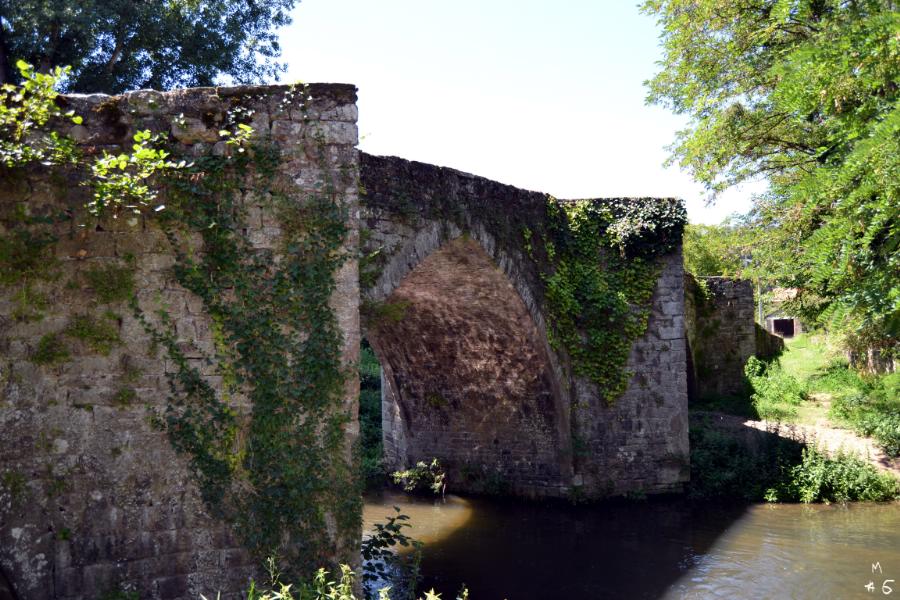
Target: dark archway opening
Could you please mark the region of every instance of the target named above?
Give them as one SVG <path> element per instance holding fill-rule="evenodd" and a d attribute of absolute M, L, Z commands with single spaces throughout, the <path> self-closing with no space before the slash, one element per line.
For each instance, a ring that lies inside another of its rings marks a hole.
<path fill-rule="evenodd" d="M 448 490 L 541 496 L 564 486 L 566 469 L 561 431 L 562 420 L 546 345 L 516 288 L 477 241 L 465 236 L 452 240 L 420 262 L 381 303 L 365 311 L 366 335 L 383 368 L 382 415 L 385 468 L 392 471 L 437 458 L 447 471 Z M 374 411 L 362 411 L 360 418 L 374 424 Z M 365 401 L 373 407 L 374 395 Z"/>
<path fill-rule="evenodd" d="M 795 330 L 794 319 L 788 318 L 781 319 L 773 319 L 773 327 L 774 333 L 785 338 L 792 338 L 795 334 Z"/>

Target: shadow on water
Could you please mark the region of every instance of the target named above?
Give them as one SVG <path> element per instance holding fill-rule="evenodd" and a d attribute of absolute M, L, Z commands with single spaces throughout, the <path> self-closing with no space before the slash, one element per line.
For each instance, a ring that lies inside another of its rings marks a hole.
<path fill-rule="evenodd" d="M 900 581 L 900 503 L 831 505 L 727 503 L 724 498 L 758 498 L 778 477 L 779 466 L 799 457 L 801 444 L 753 428 L 743 427 L 692 439 L 695 474 L 692 491 L 715 501 L 689 501 L 682 497 L 655 497 L 640 501 L 612 501 L 576 506 L 561 502 L 543 503 L 449 496 L 443 501 L 392 494 L 366 500 L 367 527 L 391 513 L 395 505 L 411 517 L 410 535 L 425 542 L 420 590 L 435 589 L 450 599 L 465 584 L 474 600 L 629 599 L 781 598 L 857 598 L 867 581 Z M 884 566 L 884 574 L 872 571 L 877 562 Z"/>
<path fill-rule="evenodd" d="M 421 590 L 436 589 L 449 599 L 465 584 L 474 600 L 536 600 L 564 598 L 659 598 L 706 554 L 721 535 L 746 512 L 746 505 L 696 505 L 676 497 L 654 498 L 641 501 L 612 501 L 576 506 L 562 502 L 539 503 L 485 498 L 462 498 L 450 495 L 444 500 L 416 498 L 392 493 L 369 497 L 366 506 L 366 527 L 392 513 L 395 505 L 411 517 L 410 535 L 426 543 L 421 567 L 423 575 Z"/>
<path fill-rule="evenodd" d="M 372 520 L 391 505 L 398 505 L 413 518 L 413 535 L 426 541 L 420 592 L 434 587 L 450 600 L 464 583 L 475 600 L 624 599 L 681 600 L 783 598 L 814 599 L 882 596 L 900 580 L 900 504 L 895 502 L 837 505 L 767 504 L 731 505 L 690 503 L 674 497 L 630 502 L 608 502 L 587 506 L 515 503 L 485 499 L 464 499 L 448 496 L 446 502 L 411 499 L 398 495 L 367 503 L 366 511 Z M 870 581 L 878 594 L 865 591 Z"/>
<path fill-rule="evenodd" d="M 446 598 L 466 584 L 474 600 L 536 600 L 564 598 L 660 598 L 695 562 L 697 557 L 707 553 L 719 536 L 744 514 L 745 506 L 693 506 L 681 500 L 668 498 L 629 502 L 608 502 L 587 506 L 501 502 L 482 499 L 472 500 L 472 514 L 466 523 L 441 539 L 428 544 L 422 563 L 423 589 L 443 590 Z"/>

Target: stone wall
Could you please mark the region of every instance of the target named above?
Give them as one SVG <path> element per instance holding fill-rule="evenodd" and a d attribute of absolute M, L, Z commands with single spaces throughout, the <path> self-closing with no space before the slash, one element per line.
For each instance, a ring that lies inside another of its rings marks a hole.
<path fill-rule="evenodd" d="M 652 297 L 651 311 L 646 333 L 634 343 L 625 368 L 632 374 L 627 390 L 609 407 L 597 395 L 593 385 L 581 379 L 573 381 L 575 416 L 573 426 L 581 442 L 575 453 L 576 484 L 580 475 L 587 495 L 672 492 L 681 490 L 681 484 L 689 479 L 687 360 L 685 331 L 684 276 L 681 250 L 661 258 L 661 272 Z"/>
<path fill-rule="evenodd" d="M 647 333 L 635 343 L 626 367 L 634 374 L 625 394 L 609 407 L 591 383 L 571 374 L 566 358 L 553 350 L 548 343 L 540 277 L 523 244 L 523 227 L 540 234 L 545 224 L 547 195 L 518 189 L 453 170 L 399 159 L 361 155 L 362 256 L 361 271 L 365 332 L 381 360 L 385 374 L 383 422 L 387 458 L 395 468 L 436 457 L 451 467 L 451 488 L 475 491 L 505 491 L 528 496 L 593 497 L 641 491 L 676 491 L 688 475 L 686 363 L 681 252 L 662 258 Z"/>
<path fill-rule="evenodd" d="M 688 274 L 685 278 L 686 325 L 690 359 L 688 374 L 691 399 L 718 396 L 740 396 L 749 393 L 743 368 L 750 357 L 772 358 L 778 355 L 784 347 L 783 340 L 770 334 L 755 323 L 755 308 L 753 287 L 751 281 L 721 277 L 703 277 L 697 280 Z"/>
<path fill-rule="evenodd" d="M 0 528 L 0 565 L 23 600 L 96 598 L 111 590 L 136 590 L 142 598 L 216 598 L 238 598 L 249 577 L 260 572 L 260 563 L 243 549 L 239 537 L 204 504 L 186 458 L 174 451 L 166 434 L 151 426 L 151 415 L 165 411 L 175 364 L 150 339 L 127 300 L 103 301 L 87 274 L 111 267 L 128 269 L 134 276 L 137 305 L 152 326 L 165 327 L 156 311 L 164 307 L 173 322 L 180 350 L 221 396 L 223 374 L 217 365 L 213 324 L 202 300 L 180 286 L 173 275 L 175 249 L 152 216 L 125 213 L 119 218 L 91 219 L 82 209 L 91 192 L 72 171 L 32 169 L 0 172 L 0 237 L 8 240 L 24 231 L 21 216 L 53 217 L 43 229 L 57 240 L 48 250 L 46 276 L 0 288 Z M 336 193 L 351 215 L 347 248 L 356 248 L 356 89 L 345 85 L 311 85 L 309 111 L 301 114 L 284 87 L 195 89 L 165 93 L 141 91 L 113 97 L 99 95 L 61 97 L 62 103 L 85 119 L 67 131 L 88 155 L 129 147 L 132 133 L 143 128 L 166 134 L 179 153 L 196 156 L 231 152 L 219 134 L 229 110 L 239 106 L 251 119 L 256 135 L 279 143 L 283 158 L 276 175 L 290 182 L 300 211 L 306 194 L 320 189 L 324 170 L 351 172 L 351 179 Z M 343 355 L 347 366 L 357 361 L 359 334 L 356 260 L 354 255 L 337 274 L 337 290 L 331 300 L 344 338 Z M 259 251 L 269 251 L 277 262 L 281 229 L 270 205 L 247 190 L 239 203 L 246 217 L 242 234 Z M 356 436 L 357 380 L 349 377 L 342 409 L 352 416 L 346 430 L 345 461 Z M 334 539 L 338 559 L 354 564 L 358 539 Z M 203 243 L 197 234 L 185 234 L 180 251 L 203 253 Z M 75 324 L 100 326 L 106 342 L 78 335 Z M 253 410 L 239 392 L 230 396 L 231 407 L 240 415 Z"/>

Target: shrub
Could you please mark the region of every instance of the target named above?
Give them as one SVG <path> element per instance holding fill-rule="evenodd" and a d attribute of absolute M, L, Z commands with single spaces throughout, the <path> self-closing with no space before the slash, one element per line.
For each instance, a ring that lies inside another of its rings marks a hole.
<path fill-rule="evenodd" d="M 766 363 L 754 357 L 750 357 L 745 367 L 745 373 L 753 389 L 752 402 L 761 419 L 777 421 L 789 420 L 797 416 L 797 408 L 802 402 L 805 396 L 805 389 L 796 379 L 786 372 L 777 362 Z"/>
<path fill-rule="evenodd" d="M 430 463 L 419 461 L 413 468 L 402 471 L 397 471 L 391 474 L 394 483 L 402 486 L 404 491 L 413 493 L 429 491 L 434 494 L 444 494 L 446 486 L 445 482 L 446 474 L 435 457 Z"/>
<path fill-rule="evenodd" d="M 787 470 L 778 485 L 766 491 L 766 499 L 770 501 L 799 501 L 804 503 L 819 502 L 877 501 L 891 500 L 900 496 L 900 482 L 891 474 L 879 471 L 874 467 L 858 457 L 842 453 L 829 457 L 814 447 L 810 447 L 803 450 L 801 462 Z"/>
<path fill-rule="evenodd" d="M 311 582 L 295 587 L 290 584 L 284 584 L 276 579 L 269 589 L 257 589 L 252 582 L 246 600 L 358 600 L 353 591 L 353 584 L 355 575 L 348 565 L 340 565 L 340 579 L 336 581 L 328 579 L 329 573 L 323 569 L 319 569 Z M 419 600 L 441 600 L 441 596 L 432 589 Z M 380 600 L 391 600 L 390 589 L 386 588 L 379 591 L 376 597 Z M 463 590 L 456 600 L 468 600 L 468 592 Z M 207 600 L 203 595 L 201 600 Z"/>
<path fill-rule="evenodd" d="M 387 518 L 386 522 L 374 524 L 374 532 L 363 540 L 361 546 L 361 553 L 363 561 L 363 589 L 367 597 L 373 597 L 379 592 L 378 586 L 390 582 L 397 593 L 397 598 L 414 598 L 416 588 L 420 579 L 420 564 L 423 544 L 407 535 L 403 530 L 410 527 L 409 516 L 401 513 L 399 507 L 393 507 L 397 514 Z M 411 548 L 411 552 L 403 556 L 395 551 L 398 547 Z"/>

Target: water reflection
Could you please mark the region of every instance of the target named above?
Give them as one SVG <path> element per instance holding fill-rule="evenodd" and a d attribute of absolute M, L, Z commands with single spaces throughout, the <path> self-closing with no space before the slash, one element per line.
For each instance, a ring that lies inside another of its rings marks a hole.
<path fill-rule="evenodd" d="M 561 504 L 539 505 L 448 497 L 446 502 L 411 500 L 400 494 L 367 501 L 365 513 L 366 524 L 383 519 L 395 504 L 412 517 L 412 534 L 427 543 L 422 567 L 425 587 L 435 587 L 449 597 L 464 583 L 471 589 L 473 600 L 516 600 L 630 598 L 839 598 L 872 597 L 862 586 L 877 579 L 878 593 L 883 579 L 900 579 L 900 505 L 807 506 L 793 505 L 757 505 L 748 507 L 698 506 L 670 499 L 576 507 Z M 871 573 L 871 563 L 880 562 L 883 573 Z"/>
<path fill-rule="evenodd" d="M 452 534 L 467 523 L 473 511 L 470 501 L 455 495 L 449 495 L 441 499 L 420 498 L 388 491 L 384 491 L 377 495 L 367 496 L 364 507 L 363 522 L 363 531 L 369 531 L 374 523 L 384 523 L 388 517 L 396 515 L 395 506 L 401 508 L 401 512 L 410 516 L 410 528 L 405 529 L 404 533 L 426 544 L 433 544 Z"/>

